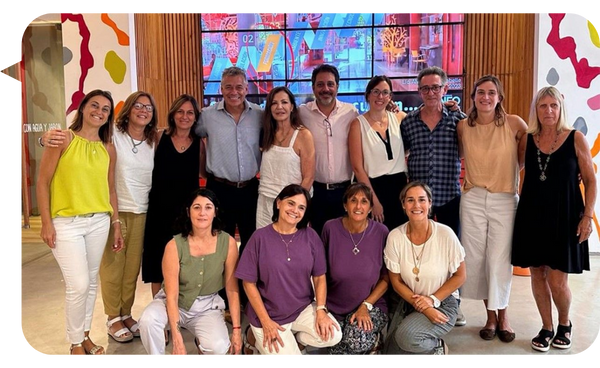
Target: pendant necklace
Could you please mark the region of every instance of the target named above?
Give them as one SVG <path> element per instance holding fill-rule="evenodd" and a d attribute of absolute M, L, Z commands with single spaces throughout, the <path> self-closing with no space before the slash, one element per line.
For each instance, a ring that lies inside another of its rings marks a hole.
<path fill-rule="evenodd" d="M 409 233 L 407 233 L 407 238 L 408 237 L 411 244 L 411 248 L 413 257 L 414 268 L 413 266 L 412 272 L 415 276 L 416 283 L 420 281 L 419 277 L 420 269 L 421 264 L 423 259 L 422 258 L 426 244 L 428 239 L 425 240 L 422 247 L 421 252 L 417 255 L 415 251 L 415 246 L 412 241 L 412 240 L 408 235 L 410 233 L 412 237 L 412 232 L 409 228 Z M 429 228 L 429 220 L 426 232 L 426 236 L 427 236 Z M 409 227 L 411 225 L 410 224 L 406 225 Z"/>
<path fill-rule="evenodd" d="M 297 231 L 295 232 L 289 242 L 286 242 L 283 237 L 281 233 L 274 228 L 275 232 L 276 231 L 280 237 L 281 241 L 285 244 L 286 248 L 287 260 L 288 262 L 292 260 L 291 259 L 289 253 L 289 246 L 293 241 L 297 233 Z"/>
<path fill-rule="evenodd" d="M 362 241 L 365 235 L 366 231 L 366 226 L 365 228 L 360 239 L 357 243 L 355 242 L 351 232 L 348 230 L 349 235 L 352 242 L 354 246 L 352 251 L 355 256 L 361 251 L 358 248 L 358 246 Z M 368 222 L 367 225 L 368 227 Z"/>
<path fill-rule="evenodd" d="M 548 178 L 547 177 L 545 173 L 549 162 L 551 154 L 553 153 L 559 136 L 559 133 L 557 133 L 556 137 L 551 147 L 547 157 L 544 165 L 542 169 L 541 161 L 539 145 L 540 145 L 540 134 L 538 131 L 537 136 L 537 159 L 539 168 L 541 173 L 539 177 L 540 181 L 544 181 Z"/>
<path fill-rule="evenodd" d="M 130 138 L 132 145 L 133 145 L 132 150 L 133 153 L 136 154 L 138 153 L 138 148 L 136 147 L 140 145 L 146 140 L 144 139 L 139 142 L 140 143 L 135 143 L 134 140 L 128 132 L 127 133 L 127 134 Z"/>
<path fill-rule="evenodd" d="M 280 146 L 281 146 L 284 141 L 286 140 L 289 135 L 290 131 L 294 129 L 290 128 L 290 130 L 284 134 L 282 139 L 280 140 L 279 140 L 275 138 L 276 142 L 277 140 L 277 145 Z M 282 131 L 283 133 L 283 130 Z"/>

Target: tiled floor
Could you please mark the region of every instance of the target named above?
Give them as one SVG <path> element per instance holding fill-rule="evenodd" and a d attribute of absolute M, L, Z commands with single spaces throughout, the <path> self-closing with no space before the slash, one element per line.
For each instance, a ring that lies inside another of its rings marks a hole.
<path fill-rule="evenodd" d="M 481 301 L 463 300 L 462 309 L 467 319 L 467 326 L 455 327 L 446 338 L 451 355 L 464 355 L 459 362 L 483 359 L 483 355 L 495 355 L 486 359 L 487 362 L 521 361 L 533 357 L 539 357 L 544 360 L 535 360 L 543 364 L 552 364 L 557 361 L 548 356 L 572 356 L 562 364 L 572 364 L 574 358 L 578 363 L 600 354 L 600 341 L 596 341 L 600 325 L 600 256 L 596 255 L 592 257 L 592 272 L 570 276 L 570 285 L 573 293 L 572 316 L 574 343 L 570 350 L 564 351 L 552 349 L 547 353 L 534 352 L 530 346 L 530 341 L 542 325 L 530 290 L 529 276 L 514 276 L 509 316 L 517 337 L 513 343 L 506 344 L 496 339 L 487 342 L 479 338 L 478 332 L 485 322 L 485 311 Z M 22 257 L 22 297 L 21 304 L 22 328 L 25 340 L 17 339 L 20 344 L 28 344 L 41 354 L 67 354 L 69 345 L 65 339 L 64 324 L 64 287 L 60 271 L 49 249 L 36 238 L 39 231 L 33 218 L 32 229 L 23 230 Z M 91 336 L 96 343 L 105 346 L 108 354 L 146 354 L 139 338 L 128 344 L 117 343 L 106 335 L 106 317 L 103 313 L 102 303 L 100 295 L 97 300 Z M 151 298 L 150 287 L 139 280 L 133 315 L 138 317 Z M 396 359 L 392 357 L 372 356 L 371 358 L 355 357 L 347 363 L 364 365 L 364 359 Z M 192 336 L 186 332 L 186 341 L 189 354 L 196 354 Z M 19 346 L 37 359 L 44 359 L 44 355 L 36 353 L 26 345 Z M 18 314 L 11 314 L 3 318 L 17 318 Z M 593 345 L 592 349 L 582 354 L 578 354 Z M 144 357 L 144 362 L 150 362 L 149 357 Z M 128 357 L 127 362 L 133 361 Z"/>

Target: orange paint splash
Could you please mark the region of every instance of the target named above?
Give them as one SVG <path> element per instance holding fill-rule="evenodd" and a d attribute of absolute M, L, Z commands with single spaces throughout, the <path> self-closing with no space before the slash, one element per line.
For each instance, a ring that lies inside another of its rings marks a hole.
<path fill-rule="evenodd" d="M 590 151 L 591 151 L 591 156 L 594 157 L 600 152 L 600 134 L 599 134 L 596 139 Z"/>
<path fill-rule="evenodd" d="M 116 105 L 114 111 L 114 116 L 117 117 L 122 108 L 124 104 L 124 101 L 119 101 Z"/>
<path fill-rule="evenodd" d="M 129 44 L 129 36 L 123 31 L 118 28 L 116 24 L 106 13 L 102 13 L 101 18 L 102 22 L 112 28 L 115 33 L 117 37 L 118 43 L 123 46 L 128 46 Z"/>

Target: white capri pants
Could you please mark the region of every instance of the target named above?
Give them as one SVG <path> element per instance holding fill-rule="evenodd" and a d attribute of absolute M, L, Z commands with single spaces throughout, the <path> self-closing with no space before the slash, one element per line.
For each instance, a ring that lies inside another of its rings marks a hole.
<path fill-rule="evenodd" d="M 263 347 L 263 329 L 250 325 L 256 339 L 255 346 L 261 355 L 300 355 L 302 351 L 298 348 L 297 341 L 305 346 L 310 346 L 318 348 L 322 348 L 334 346 L 341 341 L 343 334 L 337 321 L 329 312 L 328 315 L 337 326 L 332 337 L 327 341 L 323 341 L 319 336 L 315 328 L 316 316 L 316 303 L 314 302 L 304 309 L 295 321 L 287 324 L 281 325 L 286 331 L 278 331 L 284 345 L 283 347 L 279 346 L 279 353 L 274 350 L 270 352 Z"/>
<path fill-rule="evenodd" d="M 71 344 L 77 344 L 84 341 L 84 332 L 89 331 L 91 327 L 97 292 L 99 268 L 109 232 L 110 226 L 110 218 L 108 213 L 96 213 L 89 216 L 57 217 L 52 220 L 56 233 L 56 243 L 52 252 L 61 270 L 64 279 L 66 291 L 65 306 L 67 338 Z"/>
<path fill-rule="evenodd" d="M 465 260 L 467 275 L 466 280 L 461 289 L 461 296 L 472 299 L 481 300 L 487 299 L 487 310 L 494 310 L 508 308 L 512 279 L 511 251 L 514 220 L 518 201 L 518 195 L 509 193 L 491 193 L 482 188 L 475 187 L 463 194 L 460 205 L 461 241 L 466 253 Z"/>
<path fill-rule="evenodd" d="M 199 340 L 199 347 L 203 354 L 226 354 L 230 346 L 229 336 L 223 313 L 225 306 L 224 300 L 216 293 L 210 295 L 197 297 L 189 310 L 179 308 L 179 316 L 180 326 L 191 332 Z M 156 295 L 154 299 L 144 310 L 139 319 L 139 325 L 141 341 L 148 354 L 165 354 L 165 340 L 164 331 L 169 322 L 166 307 L 166 293 L 161 289 Z"/>
<path fill-rule="evenodd" d="M 259 229 L 273 223 L 272 219 L 273 213 L 273 203 L 275 200 L 275 198 L 271 198 L 259 193 L 257 202 L 256 225 L 256 229 Z"/>

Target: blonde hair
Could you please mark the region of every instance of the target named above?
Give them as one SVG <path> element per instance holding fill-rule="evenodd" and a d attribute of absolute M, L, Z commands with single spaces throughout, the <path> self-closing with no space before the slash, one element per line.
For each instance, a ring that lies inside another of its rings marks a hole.
<path fill-rule="evenodd" d="M 557 100 L 560 108 L 560 112 L 556 128 L 558 132 L 565 130 L 573 130 L 572 126 L 568 122 L 564 102 L 564 98 L 557 88 L 552 86 L 541 88 L 537 93 L 531 104 L 527 133 L 536 134 L 540 132 L 540 127 L 539 118 L 537 114 L 537 107 L 541 99 L 548 96 Z"/>

